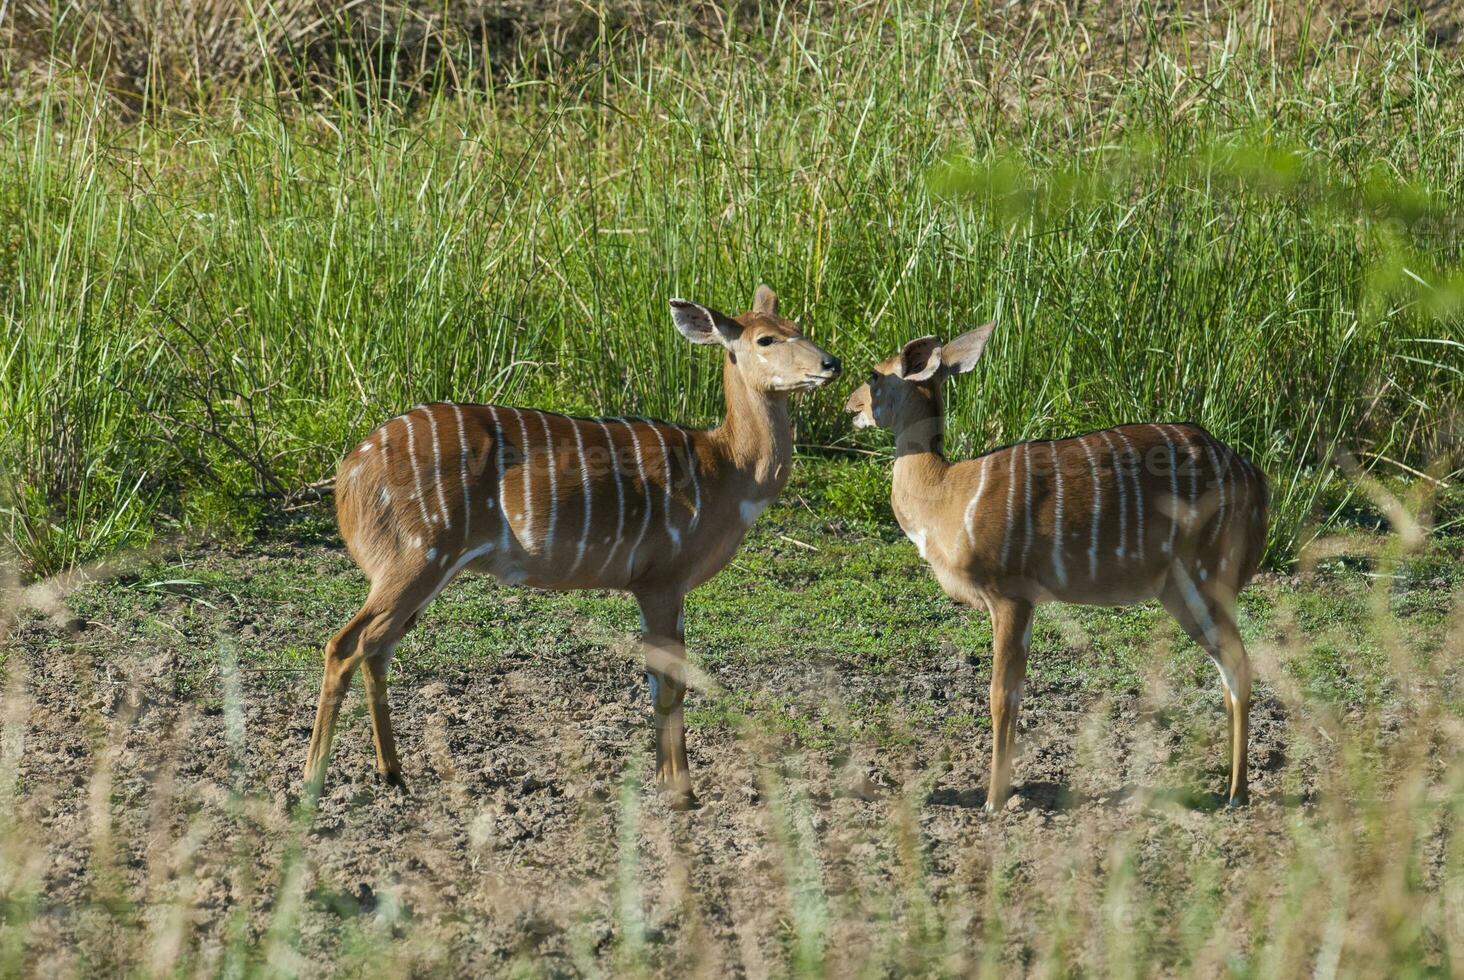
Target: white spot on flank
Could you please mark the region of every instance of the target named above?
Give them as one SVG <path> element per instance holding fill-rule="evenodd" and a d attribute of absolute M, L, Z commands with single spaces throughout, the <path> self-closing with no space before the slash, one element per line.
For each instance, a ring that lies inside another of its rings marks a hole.
<path fill-rule="evenodd" d="M 364 455 L 370 452 L 373 447 L 369 441 L 362 444 L 359 449 L 360 454 Z"/>
<path fill-rule="evenodd" d="M 750 498 L 740 502 L 739 511 L 741 520 L 744 525 L 751 525 L 770 504 L 771 499 L 754 499 Z"/>
<path fill-rule="evenodd" d="M 421 548 L 423 544 L 423 540 L 421 536 L 418 536 L 413 539 L 413 547 Z"/>
<path fill-rule="evenodd" d="M 673 549 L 674 550 L 679 549 L 681 538 L 681 533 L 679 529 L 668 525 L 667 530 Z"/>
<path fill-rule="evenodd" d="M 385 488 L 382 488 L 379 495 L 380 503 L 384 506 L 390 505 L 391 497 L 389 490 Z"/>
<path fill-rule="evenodd" d="M 1209 574 L 1207 568 L 1201 567 L 1198 571 L 1198 576 L 1202 582 L 1207 580 Z"/>
<path fill-rule="evenodd" d="M 441 473 L 441 449 L 435 413 L 430 407 L 426 409 L 432 438 L 434 461 L 434 481 L 439 502 L 441 522 L 445 528 L 450 528 L 450 516 L 448 512 Z"/>
<path fill-rule="evenodd" d="M 776 386 L 780 386 L 780 387 L 784 385 L 784 379 L 780 376 L 775 375 L 771 379 L 771 383 Z"/>
<path fill-rule="evenodd" d="M 428 548 L 426 552 L 426 560 L 430 562 L 435 560 L 437 556 L 437 552 L 435 548 Z"/>

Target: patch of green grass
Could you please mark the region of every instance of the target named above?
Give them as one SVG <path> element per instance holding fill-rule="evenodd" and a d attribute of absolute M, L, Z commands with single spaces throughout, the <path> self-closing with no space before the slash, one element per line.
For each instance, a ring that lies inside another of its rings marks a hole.
<path fill-rule="evenodd" d="M 1270 558 L 1287 565 L 1315 522 L 1345 519 L 1358 494 L 1329 464 L 1339 439 L 1385 476 L 1433 466 L 1452 446 L 1437 433 L 1460 406 L 1455 223 L 1431 220 L 1458 211 L 1464 152 L 1452 129 L 1417 121 L 1460 117 L 1464 77 L 1420 26 L 1371 35 L 1319 27 L 1281 48 L 1254 40 L 1268 21 L 1243 4 L 1226 14 L 1239 33 L 1219 43 L 1179 13 L 1142 8 L 1125 24 L 1148 42 L 1175 46 L 1117 72 L 1092 67 L 1087 32 L 1066 18 L 1037 18 L 1017 46 L 986 6 L 754 5 L 718 41 L 684 30 L 605 36 L 586 59 L 485 90 L 411 91 L 349 83 L 305 105 L 274 89 L 212 92 L 207 113 L 157 112 L 119 123 L 99 79 L 56 77 L 33 104 L 0 106 L 0 543 L 31 574 L 48 574 L 182 528 L 247 533 L 270 517 L 261 497 L 330 477 L 343 449 L 385 418 L 425 399 L 481 400 L 709 422 L 721 414 L 719 364 L 670 328 L 666 300 L 680 294 L 735 311 L 765 279 L 812 336 L 845 359 L 851 381 L 914 335 L 955 333 L 992 316 L 1001 324 L 979 370 L 952 388 L 950 447 L 962 456 L 1002 442 L 1133 421 L 1196 418 L 1262 466 L 1275 486 Z M 804 485 L 813 509 L 866 525 L 888 520 L 877 460 L 867 460 Z M 797 401 L 800 441 L 880 454 L 887 443 L 847 428 L 844 385 Z M 1033 186 L 945 195 L 930 179 L 955 158 L 983 161 Z M 1356 211 L 1320 210 L 1304 191 L 1313 172 L 1357 202 Z"/>

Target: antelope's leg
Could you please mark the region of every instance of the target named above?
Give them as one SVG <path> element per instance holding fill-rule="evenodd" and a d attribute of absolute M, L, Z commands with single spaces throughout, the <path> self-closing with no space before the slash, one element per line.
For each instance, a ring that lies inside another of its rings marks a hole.
<path fill-rule="evenodd" d="M 991 813 L 1004 804 L 1010 788 L 1016 727 L 1025 676 L 1033 608 L 1027 600 L 989 600 L 993 626 L 993 645 L 994 653 L 990 694 L 990 707 L 993 724 L 993 744 L 991 768 L 985 809 Z"/>
<path fill-rule="evenodd" d="M 363 608 L 338 632 L 326 643 L 322 682 L 304 773 L 307 795 L 318 795 L 323 784 L 336 722 L 341 704 L 359 659 L 357 654 L 363 629 L 375 618 L 368 605 Z"/>
<path fill-rule="evenodd" d="M 658 783 L 670 794 L 673 805 L 683 809 L 693 802 L 686 751 L 683 706 L 686 688 L 686 661 L 683 624 L 683 597 L 679 595 L 645 594 L 637 596 L 643 619 L 642 641 L 656 724 L 656 774 Z"/>
<path fill-rule="evenodd" d="M 387 688 L 387 676 L 392 652 L 390 648 L 364 659 L 363 679 L 370 714 L 378 777 L 389 785 L 405 789 L 399 758 L 396 752 L 390 718 Z"/>
<path fill-rule="evenodd" d="M 321 689 L 305 769 L 306 792 L 317 796 L 323 784 L 338 714 L 355 669 L 365 660 L 368 672 L 367 689 L 371 702 L 371 715 L 379 771 L 388 781 L 400 783 L 400 770 L 385 704 L 385 662 L 401 637 L 415 621 L 418 610 L 437 585 L 423 576 L 408 576 L 393 582 L 374 585 L 363 607 L 326 645 Z"/>
<path fill-rule="evenodd" d="M 1208 654 L 1218 669 L 1222 684 L 1222 694 L 1227 714 L 1227 730 L 1231 768 L 1227 803 L 1232 806 L 1243 805 L 1248 800 L 1248 781 L 1247 776 L 1251 670 L 1249 659 L 1236 623 L 1234 600 L 1207 590 L 1203 592 L 1195 588 L 1190 577 L 1180 572 L 1161 597 L 1164 606 L 1186 631 Z"/>

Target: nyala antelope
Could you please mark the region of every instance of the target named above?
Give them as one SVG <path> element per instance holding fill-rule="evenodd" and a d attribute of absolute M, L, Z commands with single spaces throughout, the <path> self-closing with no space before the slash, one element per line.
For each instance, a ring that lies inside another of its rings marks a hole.
<path fill-rule="evenodd" d="M 1017 443 L 953 465 L 943 455 L 942 381 L 973 369 L 994 327 L 989 323 L 943 344 L 932 336 L 909 341 L 899 353 L 878 364 L 845 405 L 858 428 L 877 426 L 892 430 L 896 443 L 891 499 L 898 522 L 952 599 L 990 611 L 995 651 L 990 692 L 993 745 L 986 810 L 1000 808 L 1009 792 L 1017 716 L 1023 689 L 1034 604 L 1052 601 L 1118 606 L 1156 598 L 1218 665 L 1229 724 L 1230 763 L 1229 804 L 1240 805 L 1247 797 L 1246 762 L 1251 671 L 1235 617 L 1236 596 L 1257 570 L 1266 536 L 1268 496 L 1267 481 L 1253 465 L 1194 423 L 1125 425 L 1069 438 Z"/>
<path fill-rule="evenodd" d="M 463 569 L 491 574 L 504 582 L 548 589 L 609 589 L 629 591 L 638 600 L 656 728 L 657 779 L 677 806 L 692 802 L 683 719 L 685 676 L 683 599 L 731 560 L 751 524 L 786 485 L 792 463 L 788 395 L 822 386 L 840 374 L 840 363 L 779 316 L 774 292 L 762 285 L 749 312 L 734 318 L 685 300 L 671 300 L 672 322 L 690 342 L 724 348 L 725 419 L 718 428 L 703 430 L 638 418 L 580 418 L 514 407 L 442 403 L 421 406 L 380 426 L 344 458 L 336 480 L 337 515 L 343 540 L 371 584 L 363 608 L 326 644 L 323 682 L 305 769 L 306 786 L 317 793 L 322 785 L 338 710 L 356 667 L 363 667 L 379 779 L 403 784 L 388 712 L 386 675 L 394 647 L 443 588 Z"/>

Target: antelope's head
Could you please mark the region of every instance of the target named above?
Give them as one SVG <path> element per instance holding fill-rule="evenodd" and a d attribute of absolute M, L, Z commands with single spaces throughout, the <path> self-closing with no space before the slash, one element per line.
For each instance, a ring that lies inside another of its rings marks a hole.
<path fill-rule="evenodd" d="M 752 310 L 734 318 L 708 308 L 682 299 L 670 301 L 673 320 L 678 330 L 694 344 L 719 344 L 725 348 L 745 383 L 753 390 L 770 393 L 809 390 L 823 386 L 837 377 L 842 372 L 839 360 L 808 340 L 794 322 L 780 317 L 777 312 L 777 297 L 765 284 L 757 288 Z"/>
<path fill-rule="evenodd" d="M 854 415 L 854 428 L 878 427 L 894 429 L 912 401 L 918 399 L 928 403 L 938 398 L 940 381 L 945 377 L 965 373 L 974 367 L 994 327 L 993 321 L 942 344 L 934 335 L 910 340 L 898 353 L 876 364 L 865 382 L 852 393 L 846 404 L 846 410 Z"/>

